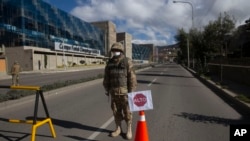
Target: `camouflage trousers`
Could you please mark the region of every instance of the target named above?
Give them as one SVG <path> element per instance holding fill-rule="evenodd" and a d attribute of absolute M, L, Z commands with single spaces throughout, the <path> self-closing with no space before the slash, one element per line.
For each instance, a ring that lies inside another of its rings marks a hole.
<path fill-rule="evenodd" d="M 115 120 L 116 123 L 120 123 L 123 119 L 128 123 L 132 123 L 132 113 L 129 108 L 128 100 L 128 96 L 126 95 L 114 95 L 116 96 L 112 96 L 111 101 L 111 108 L 113 111 L 113 113 Z"/>
<path fill-rule="evenodd" d="M 19 74 L 12 74 L 12 85 L 16 86 L 19 85 Z"/>

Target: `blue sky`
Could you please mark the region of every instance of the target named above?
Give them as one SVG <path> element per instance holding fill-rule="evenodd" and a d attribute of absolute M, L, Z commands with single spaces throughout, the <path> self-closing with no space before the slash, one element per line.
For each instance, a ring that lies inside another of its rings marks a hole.
<path fill-rule="evenodd" d="M 56 7 L 69 13 L 87 22 L 100 21 L 111 21 L 116 24 L 117 32 L 127 32 L 132 35 L 134 43 L 152 43 L 156 45 L 170 45 L 176 43 L 174 37 L 176 34 L 178 28 L 183 28 L 187 31 L 192 27 L 192 16 L 191 7 L 189 4 L 181 3 L 173 3 L 173 0 L 43 0 L 49 3 Z M 250 7 L 249 0 L 180 0 L 192 3 L 194 12 L 194 27 L 201 29 L 212 20 L 216 20 L 220 13 L 226 12 L 235 17 L 236 23 L 238 25 L 244 24 L 244 21 L 250 17 Z"/>

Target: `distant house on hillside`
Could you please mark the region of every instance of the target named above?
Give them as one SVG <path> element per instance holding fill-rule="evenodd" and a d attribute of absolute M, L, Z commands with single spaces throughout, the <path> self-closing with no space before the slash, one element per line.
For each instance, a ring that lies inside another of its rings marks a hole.
<path fill-rule="evenodd" d="M 159 58 L 159 62 L 163 62 L 161 63 L 167 62 L 171 62 L 176 61 L 174 60 L 178 57 L 179 45 L 180 44 L 173 44 L 175 45 L 161 46 L 157 46 L 158 50 Z"/>

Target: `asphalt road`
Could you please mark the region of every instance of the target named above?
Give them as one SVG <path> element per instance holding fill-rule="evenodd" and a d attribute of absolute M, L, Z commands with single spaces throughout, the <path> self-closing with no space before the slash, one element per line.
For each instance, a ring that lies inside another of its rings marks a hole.
<path fill-rule="evenodd" d="M 180 66 L 175 64 L 167 64 L 142 71 L 137 73 L 138 86 L 137 90 L 151 90 L 153 99 L 154 109 L 146 111 L 146 119 L 150 141 L 156 141 L 229 141 L 229 125 L 239 123 L 250 123 L 250 119 L 241 114 L 228 103 L 219 97 L 190 74 L 190 73 Z M 46 93 L 46 100 L 51 117 L 52 117 L 57 137 L 52 139 L 48 125 L 44 125 L 38 128 L 37 132 L 36 141 L 85 141 L 117 141 L 125 140 L 122 135 L 115 138 L 109 137 L 109 133 L 114 129 L 114 124 L 108 98 L 104 94 L 104 90 L 102 86 L 102 79 L 97 80 Z M 29 119 L 33 116 L 34 102 L 34 96 L 26 99 L 24 103 L 18 104 L 18 102 L 7 108 L 0 109 L 0 141 L 26 141 L 30 140 L 31 128 L 31 124 L 17 124 L 6 122 L 7 119 Z M 135 111 L 133 121 L 133 133 L 135 133 L 137 122 L 139 118 Z M 39 117 L 45 117 L 41 104 L 39 105 Z"/>
<path fill-rule="evenodd" d="M 97 75 L 105 73 L 104 72 L 104 68 L 96 68 L 92 69 L 82 70 L 77 70 L 59 71 L 49 71 L 33 72 L 29 72 L 21 73 L 20 76 L 19 84 L 21 85 L 30 86 L 41 86 L 53 84 L 59 82 L 63 82 L 71 80 L 78 80 L 92 77 L 96 77 Z M 7 85 L 7 86 L 11 85 L 12 79 L 11 81 L 11 77 L 8 78 L 0 80 L 0 85 Z M 8 93 L 9 89 L 0 89 L 0 94 Z"/>
<path fill-rule="evenodd" d="M 55 83 L 56 82 L 63 82 L 69 80 L 76 80 L 83 79 L 89 77 L 94 77 L 98 75 L 98 74 L 102 74 L 104 73 L 104 69 L 102 68 L 96 68 L 94 69 L 83 70 L 67 71 L 47 71 L 35 72 L 31 72 L 21 73 L 20 76 L 20 85 L 32 85 L 41 86 Z M 0 85 L 11 85 L 11 78 L 7 79 L 4 79 L 0 80 Z"/>

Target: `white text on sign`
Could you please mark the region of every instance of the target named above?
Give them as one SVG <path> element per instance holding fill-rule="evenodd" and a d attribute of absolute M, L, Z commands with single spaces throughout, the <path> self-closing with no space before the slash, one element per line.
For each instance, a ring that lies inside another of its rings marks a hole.
<path fill-rule="evenodd" d="M 148 110 L 153 109 L 153 105 L 152 101 L 151 90 L 146 90 L 148 91 L 140 91 L 136 92 L 128 93 L 128 97 L 129 107 L 131 111 L 137 111 Z"/>
<path fill-rule="evenodd" d="M 140 93 L 135 95 L 133 100 L 135 105 L 137 105 L 139 107 L 143 106 L 147 103 L 147 99 L 145 95 L 144 97 L 144 95 Z"/>

